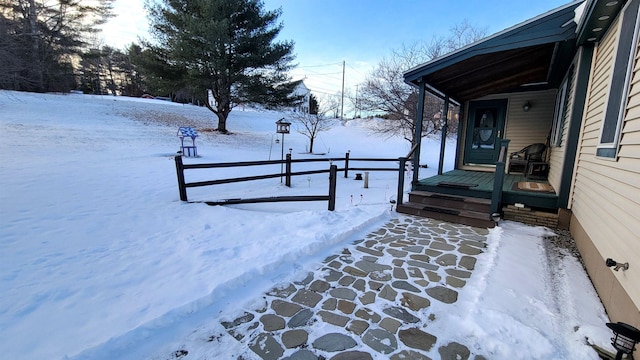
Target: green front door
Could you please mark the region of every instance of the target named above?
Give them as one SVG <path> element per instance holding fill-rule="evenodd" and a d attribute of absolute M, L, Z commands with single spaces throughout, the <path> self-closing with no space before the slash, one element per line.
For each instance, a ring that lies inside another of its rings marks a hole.
<path fill-rule="evenodd" d="M 494 165 L 497 161 L 500 149 L 500 140 L 504 131 L 504 127 L 507 105 L 507 99 L 494 100 L 470 101 L 469 105 L 465 146 L 464 161 L 465 164 L 489 164 Z"/>

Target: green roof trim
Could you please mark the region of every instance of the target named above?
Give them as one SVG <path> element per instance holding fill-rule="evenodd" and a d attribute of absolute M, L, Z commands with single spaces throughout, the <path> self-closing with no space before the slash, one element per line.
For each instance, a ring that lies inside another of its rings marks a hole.
<path fill-rule="evenodd" d="M 569 40 L 575 38 L 576 25 L 574 21 L 575 15 L 574 10 L 580 5 L 581 1 L 575 1 L 555 9 L 507 29 L 441 57 L 411 69 L 404 73 L 405 82 L 417 85 L 422 77 L 428 75 L 475 56 L 494 53 Z"/>
<path fill-rule="evenodd" d="M 627 2 L 627 0 L 592 0 L 585 3 L 583 14 L 577 32 L 577 41 L 578 45 L 583 45 L 587 43 L 594 43 L 600 41 L 616 17 Z"/>

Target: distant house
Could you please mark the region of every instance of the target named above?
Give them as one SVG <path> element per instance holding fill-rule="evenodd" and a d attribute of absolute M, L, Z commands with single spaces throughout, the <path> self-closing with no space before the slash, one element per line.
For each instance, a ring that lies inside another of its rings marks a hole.
<path fill-rule="evenodd" d="M 310 109 L 311 93 L 309 89 L 305 86 L 304 82 L 301 81 L 296 87 L 293 92 L 291 96 L 297 97 L 301 97 L 300 102 L 291 109 L 295 112 L 309 113 Z"/>
<path fill-rule="evenodd" d="M 490 215 L 536 224 L 569 228 L 575 239 L 592 281 L 612 321 L 623 321 L 640 329 L 640 18 L 638 11 L 640 0 L 587 0 L 569 3 L 444 56 L 409 70 L 404 75 L 405 81 L 419 88 L 419 103 L 429 94 L 461 106 L 454 171 L 444 172 L 429 178 L 421 178 L 415 172 L 408 203 L 399 198 L 397 211 L 479 226 L 491 226 Z M 545 151 L 532 161 L 508 155 L 533 144 Z M 609 258 L 620 264 L 629 263 L 628 269 L 616 270 Z M 414 163 L 419 163 L 419 146 L 413 155 Z M 417 122 L 425 122 L 419 110 Z"/>

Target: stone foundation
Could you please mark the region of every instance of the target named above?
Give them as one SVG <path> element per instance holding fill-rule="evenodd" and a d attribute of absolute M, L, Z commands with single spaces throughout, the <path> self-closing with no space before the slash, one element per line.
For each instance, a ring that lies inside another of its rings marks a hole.
<path fill-rule="evenodd" d="M 558 214 L 539 211 L 535 211 L 527 207 L 520 208 L 513 205 L 509 205 L 503 208 L 504 220 L 508 220 L 520 222 L 531 225 L 540 226 L 545 226 L 551 228 L 558 228 Z"/>

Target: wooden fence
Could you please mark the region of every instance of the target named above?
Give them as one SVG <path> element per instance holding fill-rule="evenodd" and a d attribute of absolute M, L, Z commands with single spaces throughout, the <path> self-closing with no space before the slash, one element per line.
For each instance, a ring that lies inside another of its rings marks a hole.
<path fill-rule="evenodd" d="M 328 158 L 292 159 L 291 154 L 286 154 L 286 160 L 251 161 L 239 162 L 192 164 L 183 164 L 181 156 L 176 156 L 175 160 L 180 198 L 181 201 L 188 201 L 187 188 L 207 186 L 267 179 L 271 178 L 284 177 L 286 186 L 291 187 L 291 177 L 314 174 L 329 173 L 329 190 L 327 195 L 289 196 L 253 198 L 238 198 L 204 202 L 210 205 L 218 205 L 273 202 L 318 201 L 328 201 L 328 210 L 335 210 L 336 183 L 338 171 L 344 171 L 344 178 L 348 177 L 350 171 L 399 171 L 399 181 L 404 179 L 404 170 L 406 159 L 378 158 L 351 158 L 347 152 L 343 158 Z M 285 171 L 279 173 L 201 181 L 186 183 L 185 178 L 185 170 L 221 168 L 229 168 L 270 165 L 284 164 Z M 293 172 L 292 168 L 295 163 L 312 163 L 314 162 L 330 163 L 329 169 L 318 169 Z M 349 167 L 354 162 L 393 162 L 399 165 L 392 167 Z M 345 165 L 340 169 L 335 163 L 342 163 Z"/>

